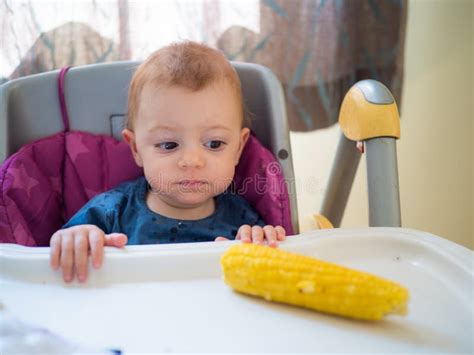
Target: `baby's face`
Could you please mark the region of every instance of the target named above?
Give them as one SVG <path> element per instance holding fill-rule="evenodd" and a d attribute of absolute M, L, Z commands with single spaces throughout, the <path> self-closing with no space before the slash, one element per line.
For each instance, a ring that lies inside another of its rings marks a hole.
<path fill-rule="evenodd" d="M 242 114 L 241 107 L 234 92 L 227 83 L 218 82 L 194 93 L 188 89 L 175 86 L 167 88 L 145 87 L 141 96 L 138 114 L 134 123 L 134 137 L 136 145 L 135 159 L 144 169 L 144 173 L 156 196 L 169 205 L 180 208 L 195 207 L 206 203 L 215 196 L 225 191 L 231 182 L 244 145 L 248 137 L 249 130 L 242 127 Z"/>

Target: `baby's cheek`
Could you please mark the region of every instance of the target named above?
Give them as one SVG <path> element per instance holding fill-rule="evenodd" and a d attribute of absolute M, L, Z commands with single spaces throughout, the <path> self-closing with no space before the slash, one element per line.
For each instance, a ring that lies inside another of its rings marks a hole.
<path fill-rule="evenodd" d="M 235 170 L 233 167 L 225 166 L 217 166 L 210 170 L 210 174 L 209 179 L 214 190 L 215 194 L 219 194 L 225 191 L 229 186 L 231 184 L 234 177 Z"/>
<path fill-rule="evenodd" d="M 148 183 L 149 184 L 153 191 L 165 192 L 169 192 L 173 189 L 172 181 L 169 179 L 170 178 L 161 172 L 145 171 L 145 176 Z"/>

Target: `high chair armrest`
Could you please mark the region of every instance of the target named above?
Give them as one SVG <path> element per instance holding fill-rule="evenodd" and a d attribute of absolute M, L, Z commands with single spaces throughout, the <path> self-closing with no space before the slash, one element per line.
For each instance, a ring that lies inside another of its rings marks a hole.
<path fill-rule="evenodd" d="M 357 170 L 361 155 L 365 151 L 367 171 L 369 203 L 369 226 L 401 227 L 401 219 L 396 146 L 396 140 L 400 138 L 400 123 L 396 102 L 388 89 L 382 84 L 374 80 L 364 80 L 353 85 L 344 98 L 339 115 L 339 121 L 342 132 L 321 210 L 323 214 L 329 218 L 336 227 L 340 226 L 343 215 Z"/>
<path fill-rule="evenodd" d="M 364 80 L 355 84 L 346 95 L 342 104 L 339 116 L 339 122 L 342 130 L 348 139 L 357 142 L 357 148 L 366 155 L 367 178 L 369 203 L 369 225 L 373 227 L 383 226 L 390 227 L 401 227 L 401 219 L 397 160 L 396 147 L 396 140 L 400 138 L 400 120 L 396 103 L 388 88 L 381 83 L 374 80 Z"/>
<path fill-rule="evenodd" d="M 339 116 L 339 124 L 345 136 L 352 141 L 364 141 L 372 138 L 387 137 L 400 138 L 400 122 L 399 115 L 396 103 L 389 90 L 382 84 L 374 80 L 364 80 L 355 84 L 346 94 L 342 103 Z"/>

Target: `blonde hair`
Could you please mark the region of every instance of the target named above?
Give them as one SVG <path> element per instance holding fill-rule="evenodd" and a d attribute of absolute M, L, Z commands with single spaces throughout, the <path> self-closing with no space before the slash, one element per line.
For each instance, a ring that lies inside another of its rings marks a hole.
<path fill-rule="evenodd" d="M 128 113 L 125 127 L 131 129 L 138 113 L 141 93 L 146 85 L 151 84 L 161 87 L 178 86 L 186 88 L 192 91 L 198 91 L 220 80 L 226 81 L 235 92 L 239 104 L 242 110 L 242 126 L 250 126 L 245 112 L 239 76 L 231 64 L 226 58 L 222 52 L 199 43 L 187 41 L 186 42 L 174 43 L 160 49 L 151 54 L 136 70 L 131 81 L 128 98 Z"/>

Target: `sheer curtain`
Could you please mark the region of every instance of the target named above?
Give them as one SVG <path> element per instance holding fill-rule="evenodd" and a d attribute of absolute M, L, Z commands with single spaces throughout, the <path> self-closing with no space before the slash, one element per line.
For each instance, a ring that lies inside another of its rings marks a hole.
<path fill-rule="evenodd" d="M 403 55 L 407 7 L 406 0 L 245 0 L 237 1 L 215 0 L 179 0 L 141 1 L 119 0 L 48 1 L 36 0 L 3 0 L 0 5 L 0 21 L 2 50 L 0 54 L 0 76 L 2 81 L 65 66 L 129 59 L 140 60 L 156 49 L 170 42 L 187 39 L 206 43 L 222 50 L 230 59 L 264 64 L 274 71 L 284 85 L 291 130 L 308 131 L 330 126 L 337 121 L 339 107 L 345 93 L 356 81 L 368 78 L 379 80 L 386 85 L 400 103 L 403 75 Z"/>

